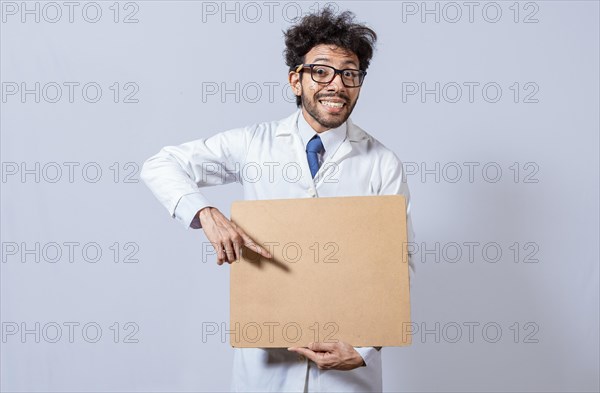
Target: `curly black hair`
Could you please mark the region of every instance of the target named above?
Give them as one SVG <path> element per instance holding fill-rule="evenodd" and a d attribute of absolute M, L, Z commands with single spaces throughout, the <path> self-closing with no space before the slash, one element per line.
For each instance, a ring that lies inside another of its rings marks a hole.
<path fill-rule="evenodd" d="M 298 64 L 304 63 L 304 56 L 314 47 L 321 44 L 330 44 L 351 51 L 357 55 L 360 69 L 366 71 L 372 58 L 377 37 L 375 31 L 365 25 L 354 22 L 354 14 L 348 10 L 336 15 L 332 7 L 325 7 L 319 12 L 307 15 L 286 31 L 284 31 L 285 43 L 284 57 L 289 70 L 293 71 Z M 296 96 L 296 106 L 301 107 L 301 97 Z"/>

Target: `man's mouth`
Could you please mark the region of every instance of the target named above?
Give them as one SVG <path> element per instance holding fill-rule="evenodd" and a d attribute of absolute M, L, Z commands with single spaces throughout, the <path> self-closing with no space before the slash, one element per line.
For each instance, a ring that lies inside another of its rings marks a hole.
<path fill-rule="evenodd" d="M 344 104 L 344 102 L 340 102 L 324 100 L 320 100 L 320 103 L 324 105 L 336 108 L 341 108 Z"/>
<path fill-rule="evenodd" d="M 322 100 L 318 100 L 320 104 L 322 104 L 328 111 L 329 112 L 339 112 L 339 110 L 347 104 L 345 102 L 341 100 L 321 99 Z"/>

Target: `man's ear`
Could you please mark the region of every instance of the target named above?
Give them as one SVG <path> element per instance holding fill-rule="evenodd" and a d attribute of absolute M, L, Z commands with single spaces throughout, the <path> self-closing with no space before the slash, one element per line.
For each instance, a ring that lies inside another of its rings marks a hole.
<path fill-rule="evenodd" d="M 290 86 L 292 90 L 296 96 L 300 96 L 302 92 L 302 87 L 300 81 L 300 73 L 294 72 L 295 71 L 290 71 L 288 75 L 288 79 Z"/>

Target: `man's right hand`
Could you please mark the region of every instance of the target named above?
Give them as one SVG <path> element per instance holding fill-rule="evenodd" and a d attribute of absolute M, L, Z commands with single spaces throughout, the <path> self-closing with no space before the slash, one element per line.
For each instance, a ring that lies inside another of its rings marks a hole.
<path fill-rule="evenodd" d="M 236 224 L 225 217 L 217 208 L 211 207 L 206 207 L 198 212 L 198 217 L 207 238 L 214 246 L 217 253 L 217 264 L 221 265 L 225 262 L 231 263 L 241 257 L 242 245 L 247 247 L 266 258 L 272 258 L 272 255 L 266 250 L 255 242 L 240 228 Z"/>

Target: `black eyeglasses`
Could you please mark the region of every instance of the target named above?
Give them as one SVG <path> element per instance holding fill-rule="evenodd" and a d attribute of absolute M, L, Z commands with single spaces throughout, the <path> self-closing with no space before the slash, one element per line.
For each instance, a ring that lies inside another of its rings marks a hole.
<path fill-rule="evenodd" d="M 312 80 L 318 83 L 325 84 L 331 83 L 337 74 L 340 74 L 343 83 L 345 87 L 360 87 L 362 84 L 367 73 L 366 71 L 354 69 L 345 69 L 339 70 L 330 66 L 318 64 L 301 64 L 296 67 L 295 72 L 299 73 L 305 68 L 310 68 Z"/>

